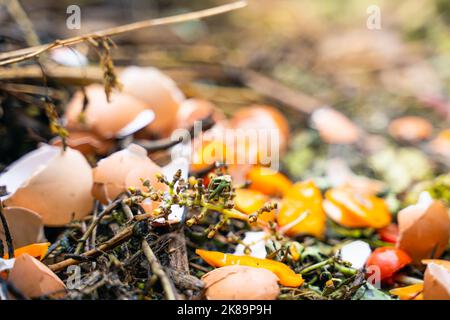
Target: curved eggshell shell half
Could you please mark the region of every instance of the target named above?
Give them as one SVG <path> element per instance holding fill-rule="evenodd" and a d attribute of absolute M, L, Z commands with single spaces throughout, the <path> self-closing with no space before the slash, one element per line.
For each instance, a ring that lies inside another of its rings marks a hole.
<path fill-rule="evenodd" d="M 12 164 L 0 178 L 0 184 L 5 185 L 10 193 L 4 202 L 7 207 L 22 207 L 33 211 L 40 215 L 46 226 L 60 226 L 81 218 L 88 214 L 93 209 L 93 199 L 91 192 L 93 183 L 92 170 L 89 164 L 81 153 L 68 147 L 65 151 L 55 146 L 45 145 L 31 152 Z"/>
<path fill-rule="evenodd" d="M 360 129 L 349 119 L 345 115 L 334 109 L 326 107 L 328 108 L 321 108 L 313 112 L 311 119 L 313 126 L 317 129 L 322 139 L 326 142 L 332 144 L 352 144 L 357 142 L 360 137 Z"/>
<path fill-rule="evenodd" d="M 44 240 L 43 225 L 43 221 L 39 215 L 32 211 L 24 208 L 16 207 L 8 207 L 2 209 L 5 217 L 13 240 L 13 244 L 15 248 L 18 248 Z M 0 223 L 0 241 L 5 241 L 5 235 L 3 225 Z"/>
<path fill-rule="evenodd" d="M 210 116 L 217 122 L 225 119 L 225 115 L 212 103 L 209 101 L 201 99 L 187 99 L 182 102 L 179 107 L 177 115 L 177 128 L 191 128 L 194 124 L 195 121 L 200 121 Z"/>
<path fill-rule="evenodd" d="M 167 136 L 175 127 L 176 122 L 174 118 L 177 113 L 180 104 L 185 98 L 183 94 L 172 79 L 157 69 L 152 67 L 143 67 L 131 66 L 124 69 L 120 76 L 120 81 L 123 85 L 123 92 L 131 95 L 147 104 L 147 107 L 152 109 L 155 114 L 155 120 L 147 127 L 149 132 L 153 133 L 160 136 Z"/>
<path fill-rule="evenodd" d="M 63 282 L 46 266 L 38 260 L 27 254 L 23 254 L 16 258 L 14 266 L 11 270 L 8 279 L 16 288 L 26 296 L 32 298 L 39 297 L 45 295 L 49 295 L 53 298 L 60 298 L 64 297 L 66 288 Z"/>
<path fill-rule="evenodd" d="M 278 133 L 279 143 L 279 151 L 284 152 L 287 147 L 290 135 L 289 125 L 283 114 L 274 107 L 266 105 L 254 105 L 239 109 L 233 116 L 230 123 L 231 127 L 235 129 L 266 130 L 273 130 Z"/>
<path fill-rule="evenodd" d="M 423 118 L 415 116 L 406 116 L 393 120 L 389 125 L 388 130 L 391 136 L 398 140 L 403 141 L 416 142 L 427 139 L 432 134 L 433 128 L 430 122 Z"/>
<path fill-rule="evenodd" d="M 84 156 L 99 155 L 106 155 L 113 147 L 113 140 L 108 140 L 104 139 L 93 133 L 88 131 L 70 131 L 68 136 L 66 140 L 66 144 L 70 147 L 81 152 Z M 50 144 L 57 146 L 63 146 L 62 140 L 59 136 L 50 141 Z"/>
<path fill-rule="evenodd" d="M 205 283 L 206 290 L 205 295 L 208 300 L 272 300 L 276 299 L 280 291 L 278 284 L 278 279 L 276 275 L 269 270 L 244 266 L 225 266 L 214 270 L 204 275 L 202 279 Z"/>
<path fill-rule="evenodd" d="M 127 148 L 112 154 L 110 156 L 99 161 L 97 166 L 94 170 L 94 185 L 92 192 L 96 199 L 105 204 L 114 199 L 120 194 L 126 191 L 126 188 L 130 186 L 140 187 L 143 185 L 139 178 L 149 179 L 156 189 L 162 186 L 156 182 L 155 174 L 161 172 L 161 168 L 147 157 L 147 153 L 145 149 L 135 144 L 131 144 Z"/>
<path fill-rule="evenodd" d="M 446 247 L 450 236 L 450 220 L 447 209 L 440 201 L 433 201 L 430 205 L 426 206 L 416 205 L 412 205 L 401 210 L 398 215 L 399 235 L 397 246 L 409 254 L 413 260 L 415 264 L 419 264 L 422 259 L 438 258 L 442 254 Z"/>
<path fill-rule="evenodd" d="M 102 85 L 94 84 L 85 88 L 86 95 L 88 100 L 84 116 L 85 122 L 80 122 L 79 118 L 83 109 L 84 97 L 83 93 L 80 91 L 75 94 L 69 103 L 66 110 L 65 116 L 67 120 L 67 127 L 70 129 L 85 130 L 91 130 L 103 138 L 108 139 L 116 137 L 125 128 L 131 123 L 147 112 L 151 112 L 146 104 L 133 96 L 116 91 L 111 92 L 109 103 Z M 148 121 L 135 128 L 135 132 L 145 127 L 152 121 L 149 118 Z"/>
<path fill-rule="evenodd" d="M 423 295 L 425 300 L 450 300 L 450 267 L 446 264 L 429 263 L 425 272 L 424 281 L 424 288 Z"/>

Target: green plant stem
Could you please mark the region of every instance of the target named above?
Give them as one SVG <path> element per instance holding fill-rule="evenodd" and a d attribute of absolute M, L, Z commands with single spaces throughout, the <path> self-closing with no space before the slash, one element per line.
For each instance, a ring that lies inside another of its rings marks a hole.
<path fill-rule="evenodd" d="M 300 275 L 301 273 L 303 275 L 327 265 L 333 262 L 334 259 L 333 258 L 329 258 L 329 259 L 323 261 L 312 265 L 300 271 Z"/>

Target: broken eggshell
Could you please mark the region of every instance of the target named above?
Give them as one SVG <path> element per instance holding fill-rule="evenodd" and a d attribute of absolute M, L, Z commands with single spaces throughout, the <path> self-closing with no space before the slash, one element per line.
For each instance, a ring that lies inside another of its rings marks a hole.
<path fill-rule="evenodd" d="M 435 154 L 439 155 L 449 160 L 450 160 L 450 129 L 446 129 L 442 131 L 431 141 L 430 142 L 428 146 L 431 151 Z"/>
<path fill-rule="evenodd" d="M 180 105 L 177 114 L 176 120 L 177 124 L 176 128 L 186 128 L 188 129 L 192 127 L 196 121 L 200 121 L 205 119 L 210 116 L 217 122 L 221 121 L 225 119 L 225 115 L 211 102 L 206 100 L 200 99 L 192 98 L 183 101 Z"/>
<path fill-rule="evenodd" d="M 428 262 L 424 277 L 424 286 L 423 295 L 425 300 L 450 300 L 450 262 L 442 260 L 431 260 L 431 262 Z"/>
<path fill-rule="evenodd" d="M 150 159 L 147 155 L 147 151 L 143 148 L 135 144 L 130 144 L 127 148 L 114 153 L 98 162 L 97 167 L 93 169 L 94 183 L 92 193 L 96 199 L 105 204 L 113 200 L 122 193 L 126 191 L 128 187 L 135 187 L 140 188 L 142 185 L 141 178 L 150 180 L 152 186 L 156 189 L 165 189 L 165 185 L 157 181 L 156 174 L 161 172 L 161 168 Z"/>
<path fill-rule="evenodd" d="M 64 297 L 66 289 L 64 283 L 60 280 L 56 274 L 52 272 L 49 268 L 39 261 L 28 254 L 19 255 L 15 260 L 14 266 L 10 271 L 8 279 L 18 290 L 26 296 L 32 298 L 39 297 L 45 295 L 49 295 L 53 298 L 60 298 Z"/>
<path fill-rule="evenodd" d="M 12 237 L 14 249 L 35 243 L 42 242 L 44 239 L 43 223 L 41 217 L 36 213 L 28 209 L 17 207 L 8 207 L 2 209 Z M 0 241 L 5 242 L 5 234 L 2 223 L 0 226 Z"/>
<path fill-rule="evenodd" d="M 280 291 L 278 284 L 278 277 L 270 271 L 265 269 L 245 266 L 237 266 L 227 266 L 219 268 L 209 272 L 202 277 L 206 287 L 205 295 L 208 300 L 272 300 L 276 299 Z"/>
<path fill-rule="evenodd" d="M 184 94 L 182 93 L 173 80 L 156 68 L 150 67 L 143 67 L 131 66 L 124 69 L 120 76 L 120 81 L 123 86 L 123 92 L 128 94 L 138 99 L 146 104 L 149 109 L 154 110 L 155 118 L 146 131 L 162 137 L 168 136 L 175 127 L 176 123 L 174 118 L 177 113 L 180 104 L 185 98 Z"/>
<path fill-rule="evenodd" d="M 115 90 L 111 91 L 110 101 L 108 102 L 104 87 L 98 84 L 93 84 L 85 88 L 86 96 L 88 102 L 83 115 L 84 95 L 82 91 L 76 92 L 69 103 L 66 110 L 65 117 L 67 121 L 67 128 L 72 131 L 75 130 L 87 130 L 93 132 L 104 139 L 121 138 L 132 134 L 146 127 L 153 121 L 154 117 L 153 111 L 149 109 L 147 104 L 132 96 Z"/>
<path fill-rule="evenodd" d="M 88 131 L 76 131 L 70 131 L 69 135 L 66 139 L 66 144 L 70 147 L 81 152 L 84 156 L 101 155 L 106 155 L 113 147 L 113 140 L 108 140 L 104 139 L 93 133 Z M 50 144 L 57 146 L 62 146 L 63 144 L 61 137 L 56 137 L 50 141 Z"/>
<path fill-rule="evenodd" d="M 370 247 L 368 243 L 360 240 L 356 240 L 358 241 L 353 241 L 344 245 L 340 249 L 340 255 L 343 260 L 351 263 L 353 268 L 358 269 L 362 269 L 365 265 L 372 252 Z"/>
<path fill-rule="evenodd" d="M 39 148 L 27 154 L 9 166 L 6 171 L 0 177 L 0 185 L 5 185 L 9 194 L 3 197 L 4 203 L 7 207 L 21 207 L 35 212 L 40 215 L 45 226 L 60 226 L 68 223 L 73 219 L 77 220 L 85 216 L 93 209 L 93 199 L 91 195 L 91 190 L 93 182 L 91 167 L 81 153 L 68 147 L 65 151 L 58 147 L 48 145 L 44 145 Z"/>
<path fill-rule="evenodd" d="M 361 134 L 360 129 L 348 118 L 345 115 L 334 109 L 329 107 L 324 107 L 313 112 L 311 119 L 313 127 L 317 129 L 322 139 L 326 142 L 332 144 L 352 144 L 357 142 Z"/>
<path fill-rule="evenodd" d="M 260 135 L 263 131 L 267 132 L 268 137 L 272 138 L 276 133 L 278 140 L 277 151 L 282 152 L 286 151 L 290 136 L 289 125 L 284 115 L 274 107 L 266 105 L 254 105 L 239 109 L 232 117 L 230 124 L 233 129 L 254 130 Z M 257 148 L 259 153 L 267 152 L 267 150 L 259 150 L 265 146 L 260 146 Z M 275 142 L 271 141 L 269 142 L 273 144 Z"/>
<path fill-rule="evenodd" d="M 433 200 L 427 192 L 423 192 L 420 196 L 417 204 L 409 206 L 401 210 L 398 215 L 399 236 L 397 246 L 409 254 L 413 260 L 415 264 L 420 264 L 421 259 L 437 258 L 441 256 L 447 246 L 450 234 L 450 220 L 447 209 L 441 202 Z"/>
<path fill-rule="evenodd" d="M 246 244 L 250 249 L 250 253 L 249 255 L 256 258 L 265 259 L 267 254 L 266 247 L 266 243 L 268 238 L 268 234 L 264 231 L 259 231 L 255 232 L 246 232 L 244 238 L 241 243 L 237 245 L 234 254 L 239 255 L 245 255 Z"/>
<path fill-rule="evenodd" d="M 391 136 L 400 141 L 415 142 L 421 141 L 427 139 L 432 133 L 433 128 L 430 122 L 423 118 L 416 116 L 406 116 L 393 120 L 389 125 L 388 130 Z"/>

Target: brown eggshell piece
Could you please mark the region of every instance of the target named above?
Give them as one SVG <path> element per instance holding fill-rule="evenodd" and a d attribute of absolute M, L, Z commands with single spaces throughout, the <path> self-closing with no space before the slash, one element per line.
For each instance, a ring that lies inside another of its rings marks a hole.
<path fill-rule="evenodd" d="M 313 112 L 311 119 L 313 126 L 317 129 L 322 139 L 326 142 L 332 144 L 352 144 L 357 142 L 360 137 L 360 129 L 348 118 L 345 115 L 334 109 L 326 107 L 327 108 L 321 108 Z"/>
<path fill-rule="evenodd" d="M 206 100 L 193 98 L 185 100 L 180 104 L 177 115 L 177 128 L 191 128 L 194 124 L 195 121 L 200 121 L 210 116 L 217 122 L 221 120 L 225 119 L 225 115 L 212 103 Z"/>
<path fill-rule="evenodd" d="M 41 217 L 33 211 L 24 208 L 16 207 L 3 208 L 3 213 L 5 217 L 13 240 L 13 244 L 15 248 L 21 247 L 44 240 L 43 225 Z M 5 235 L 3 225 L 0 223 L 0 241 L 5 242 Z"/>
<path fill-rule="evenodd" d="M 415 264 L 420 264 L 421 260 L 440 257 L 446 248 L 450 234 L 450 220 L 447 209 L 440 201 L 433 201 L 429 206 L 413 205 L 405 208 L 398 213 L 399 237 L 397 244 L 398 247 L 406 252 L 413 260 Z M 431 255 L 434 253 L 433 258 Z"/>
<path fill-rule="evenodd" d="M 21 292 L 27 297 L 34 298 L 45 295 L 49 295 L 54 298 L 64 298 L 66 287 L 56 274 L 52 272 L 49 268 L 39 261 L 28 254 L 23 254 L 16 258 L 14 265 L 9 274 L 8 280 Z"/>
<path fill-rule="evenodd" d="M 284 115 L 274 107 L 266 105 L 254 105 L 239 109 L 233 116 L 230 122 L 230 126 L 235 129 L 273 130 L 277 130 L 279 137 L 279 146 L 281 151 L 285 151 L 287 147 L 290 135 L 289 125 Z"/>
<path fill-rule="evenodd" d="M 67 127 L 70 129 L 87 130 L 91 130 L 103 138 L 108 139 L 116 137 L 121 131 L 140 116 L 148 112 L 152 112 L 148 109 L 148 105 L 131 95 L 116 91 L 111 92 L 110 98 L 110 102 L 108 102 L 103 86 L 97 84 L 93 84 L 85 88 L 85 90 L 88 101 L 84 115 L 85 123 L 80 122 L 79 118 L 83 108 L 84 96 L 81 91 L 77 92 L 68 104 L 65 116 L 67 120 Z M 151 119 L 136 129 L 136 131 L 148 125 Z"/>
<path fill-rule="evenodd" d="M 123 92 L 131 95 L 147 104 L 147 106 L 153 110 L 155 114 L 155 119 L 147 128 L 149 132 L 161 136 L 167 136 L 175 128 L 176 122 L 174 118 L 179 108 L 180 103 L 185 99 L 184 95 L 177 86 L 173 80 L 156 68 L 150 67 L 143 67 L 131 66 L 124 69 L 120 76 L 120 80 L 123 85 Z"/>
<path fill-rule="evenodd" d="M 424 286 L 423 295 L 425 300 L 450 300 L 450 268 L 447 264 L 429 263 L 427 266 L 424 277 Z"/>
<path fill-rule="evenodd" d="M 58 147 L 45 145 L 31 152 L 12 164 L 0 178 L 0 185 L 6 185 L 7 189 L 12 195 L 7 196 L 4 204 L 9 207 L 22 207 L 38 213 L 46 226 L 59 226 L 69 223 L 73 219 L 78 220 L 88 214 L 93 208 L 93 199 L 91 192 L 93 183 L 92 170 L 89 164 L 81 153 L 68 147 L 64 151 Z"/>
<path fill-rule="evenodd" d="M 70 131 L 69 135 L 66 139 L 66 144 L 70 147 L 81 152 L 84 156 L 97 155 L 104 155 L 108 153 L 108 151 L 112 149 L 113 145 L 113 141 L 104 139 L 93 133 L 88 131 Z M 61 137 L 56 137 L 50 141 L 50 144 L 57 146 L 63 146 Z"/>
<path fill-rule="evenodd" d="M 147 157 L 147 151 L 143 148 L 135 144 L 131 144 L 127 148 L 112 154 L 110 156 L 99 161 L 96 168 L 94 168 L 94 186 L 92 191 L 94 196 L 100 201 L 105 204 L 114 199 L 120 194 L 126 191 L 129 186 L 141 187 L 143 185 L 139 178 L 149 179 L 153 185 L 158 185 L 156 181 L 155 175 L 161 171 L 160 167 Z"/>
<path fill-rule="evenodd" d="M 441 132 L 429 143 L 429 147 L 432 152 L 446 158 L 450 159 L 450 129 L 446 129 Z"/>
<path fill-rule="evenodd" d="M 202 277 L 206 287 L 205 295 L 208 300 L 275 300 L 279 294 L 280 290 L 278 284 L 278 278 L 275 274 L 268 270 L 260 268 L 256 268 L 245 266 L 239 266 L 227 266 L 219 268 L 209 272 Z"/>
<path fill-rule="evenodd" d="M 429 138 L 432 133 L 433 128 L 430 122 L 423 118 L 415 116 L 408 116 L 394 119 L 389 125 L 388 130 L 391 136 L 400 141 L 417 142 Z"/>

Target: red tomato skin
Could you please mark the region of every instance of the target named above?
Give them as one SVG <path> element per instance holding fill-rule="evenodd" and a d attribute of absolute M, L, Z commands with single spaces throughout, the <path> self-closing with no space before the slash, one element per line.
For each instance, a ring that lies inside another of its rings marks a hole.
<path fill-rule="evenodd" d="M 403 251 L 399 249 L 392 247 L 382 247 L 375 249 L 367 261 L 366 267 L 375 266 L 379 267 L 380 273 L 380 280 L 385 282 L 398 271 L 408 264 L 412 262 L 412 259 Z"/>
<path fill-rule="evenodd" d="M 393 223 L 388 226 L 384 228 L 378 230 L 378 235 L 380 239 L 380 240 L 391 243 L 396 243 L 398 239 L 399 234 L 398 225 Z"/>

